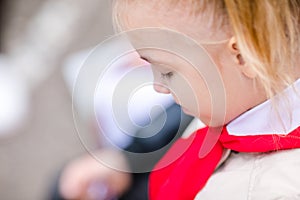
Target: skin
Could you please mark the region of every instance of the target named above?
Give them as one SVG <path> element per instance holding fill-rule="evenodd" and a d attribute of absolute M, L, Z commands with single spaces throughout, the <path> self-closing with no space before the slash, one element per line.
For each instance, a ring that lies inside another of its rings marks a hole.
<path fill-rule="evenodd" d="M 225 116 L 212 115 L 212 106 L 209 91 L 204 78 L 200 75 L 194 67 L 189 66 L 189 63 L 169 53 L 156 49 L 136 49 L 142 58 L 151 64 L 154 77 L 154 89 L 158 92 L 167 94 L 171 93 L 177 103 L 181 105 L 185 113 L 200 118 L 202 122 L 207 125 L 217 127 L 228 123 L 243 113 L 266 100 L 266 96 L 264 91 L 259 83 L 256 79 L 256 75 L 244 61 L 241 55 L 236 41 L 229 26 L 225 26 L 221 29 L 215 29 L 210 22 L 209 14 L 198 15 L 197 17 L 188 15 L 188 11 L 181 7 L 174 7 L 169 10 L 167 6 L 155 7 L 144 4 L 140 4 L 137 6 L 131 5 L 124 21 L 124 30 L 140 29 L 149 27 L 166 28 L 182 33 L 190 37 L 199 44 L 214 42 L 219 43 L 214 45 L 206 44 L 202 45 L 215 64 L 220 73 L 225 91 L 226 111 Z M 146 38 L 137 36 L 129 38 L 134 46 L 146 42 Z M 155 15 L 147 15 L 143 13 L 155 13 Z M 217 42 L 221 40 L 225 42 Z"/>
<path fill-rule="evenodd" d="M 226 95 L 226 111 L 225 120 L 216 120 L 212 123 L 211 119 L 212 115 L 210 98 L 210 94 L 204 78 L 200 76 L 196 69 L 192 67 L 185 61 L 169 53 L 159 50 L 146 50 L 136 49 L 142 58 L 151 64 L 154 77 L 154 89 L 158 92 L 167 94 L 171 93 L 177 103 L 181 105 L 186 113 L 192 115 L 201 119 L 205 124 L 213 126 L 221 126 L 229 122 L 237 117 L 241 114 L 266 100 L 266 96 L 264 91 L 259 83 L 256 79 L 256 74 L 243 59 L 234 36 L 230 27 L 227 26 L 217 29 L 212 26 L 215 22 L 211 20 L 209 12 L 193 16 L 188 15 L 190 7 L 187 5 L 189 1 L 181 1 L 177 7 L 170 7 L 167 1 L 145 1 L 139 0 L 125 9 L 119 11 L 123 20 L 123 30 L 127 30 L 150 27 L 168 28 L 184 34 L 192 38 L 201 44 L 217 67 L 221 75 Z M 87 187 L 92 181 L 109 180 L 108 185 L 120 195 L 130 186 L 130 174 L 118 172 L 104 166 L 99 167 L 99 163 L 90 157 L 85 157 L 77 160 L 70 164 L 64 172 L 61 179 L 60 190 L 63 195 L 68 199 L 90 199 L 87 195 Z M 132 39 L 132 44 L 149 42 L 147 38 L 137 37 Z M 213 45 L 203 45 L 208 42 L 216 42 L 219 44 Z M 115 162 L 125 163 L 114 157 Z M 300 70 L 297 70 L 297 77 L 300 78 Z M 161 5 L 155 6 L 157 2 Z M 225 41 L 220 43 L 217 41 Z M 222 119 L 222 115 L 218 117 Z M 120 180 L 124 181 L 120 184 Z"/>
<path fill-rule="evenodd" d="M 89 193 L 89 189 L 92 184 L 99 183 L 104 184 L 117 196 L 124 193 L 128 188 L 131 184 L 131 174 L 114 169 L 109 166 L 117 166 L 123 169 L 128 169 L 126 158 L 120 153 L 110 149 L 103 149 L 98 152 L 95 152 L 95 156 L 108 165 L 104 165 L 93 157 L 89 155 L 85 155 L 74 160 L 66 166 L 60 178 L 59 187 L 59 191 L 62 196 L 66 199 L 86 200 L 90 200 L 95 199 L 94 194 Z"/>
<path fill-rule="evenodd" d="M 226 110 L 225 121 L 222 116 L 215 116 L 216 120 L 212 121 L 212 108 L 209 90 L 205 82 L 205 77 L 202 77 L 194 67 L 191 67 L 189 63 L 178 57 L 164 51 L 151 49 L 136 49 L 142 58 L 151 64 L 154 77 L 154 89 L 158 92 L 167 94 L 171 93 L 177 103 L 181 105 L 184 111 L 188 114 L 200 118 L 206 125 L 215 126 L 221 126 L 230 122 L 241 114 L 266 100 L 266 95 L 256 76 L 255 72 L 251 69 L 250 64 L 244 61 L 230 26 L 224 26 L 221 28 L 215 28 L 209 12 L 191 16 L 188 1 L 180 1 L 179 5 L 171 8 L 168 1 L 146 1 L 138 0 L 134 5 L 130 5 L 123 10 L 119 10 L 123 23 L 123 31 L 150 27 L 167 28 L 171 29 L 190 37 L 196 41 L 204 48 L 217 67 L 221 76 L 225 90 Z M 105 180 L 111 180 L 107 182 L 116 193 L 121 194 L 130 186 L 130 174 L 119 172 L 104 166 L 99 167 L 99 163 L 90 157 L 85 157 L 77 160 L 70 164 L 64 172 L 61 179 L 60 186 L 61 193 L 68 199 L 89 199 L 86 191 L 89 184 L 94 181 Z M 147 42 L 149 43 L 149 38 L 138 37 L 130 39 L 134 47 L 136 43 L 141 44 Z M 113 158 L 116 162 L 120 162 L 120 165 L 126 165 L 118 159 Z M 219 43 L 214 45 L 207 45 L 207 43 L 214 42 Z M 296 77 L 300 77 L 300 72 L 298 69 Z M 159 2 L 159 6 L 155 5 Z M 122 179 L 122 183 L 118 182 Z"/>

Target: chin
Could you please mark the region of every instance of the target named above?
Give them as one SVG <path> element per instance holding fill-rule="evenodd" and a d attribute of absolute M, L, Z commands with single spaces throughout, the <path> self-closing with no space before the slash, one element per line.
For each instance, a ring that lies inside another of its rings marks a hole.
<path fill-rule="evenodd" d="M 183 107 L 182 106 L 182 111 L 187 115 L 189 115 L 193 117 L 197 117 L 198 116 L 194 114 L 187 109 Z"/>
<path fill-rule="evenodd" d="M 220 127 L 225 125 L 226 124 L 224 119 L 222 120 L 218 119 L 214 120 L 213 121 L 211 116 L 200 116 L 199 118 L 206 126 L 213 127 Z"/>

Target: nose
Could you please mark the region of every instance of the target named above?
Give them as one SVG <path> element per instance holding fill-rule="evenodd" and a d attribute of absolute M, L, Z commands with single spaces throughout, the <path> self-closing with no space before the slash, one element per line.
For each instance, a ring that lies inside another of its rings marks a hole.
<path fill-rule="evenodd" d="M 153 86 L 155 91 L 159 93 L 168 94 L 170 94 L 170 89 L 164 85 L 158 83 L 154 83 Z"/>

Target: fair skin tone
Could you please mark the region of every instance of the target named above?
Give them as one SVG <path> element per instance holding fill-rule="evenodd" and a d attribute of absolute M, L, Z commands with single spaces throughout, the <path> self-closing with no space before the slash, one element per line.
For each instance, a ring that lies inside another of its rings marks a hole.
<path fill-rule="evenodd" d="M 234 36 L 230 34 L 230 28 L 224 27 L 225 30 L 214 30 L 212 26 L 204 22 L 210 21 L 207 16 L 200 16 L 196 21 L 187 15 L 185 9 L 173 8 L 171 13 L 163 8 L 156 8 L 155 12 L 155 16 L 144 15 L 143 13 L 151 12 L 151 8 L 141 5 L 138 8 L 133 6 L 128 15 L 125 22 L 126 30 L 145 28 L 149 27 L 168 28 L 182 33 L 191 37 L 200 44 L 204 41 L 218 41 L 227 39 L 226 41 L 215 45 L 203 45 L 203 46 L 216 65 L 221 75 L 226 95 L 226 113 L 224 121 L 220 120 L 212 121 L 212 107 L 208 88 L 205 83 L 205 78 L 201 77 L 195 68 L 188 65 L 188 63 L 169 53 L 154 49 L 137 50 L 142 58 L 152 64 L 152 69 L 154 76 L 154 87 L 157 92 L 164 93 L 171 93 L 177 103 L 181 105 L 184 111 L 191 115 L 200 118 L 206 125 L 219 126 L 226 124 L 241 114 L 266 100 L 265 94 L 262 88 L 255 79 L 256 75 L 244 61 L 240 53 Z M 134 46 L 146 42 L 148 38 L 138 37 L 136 38 L 130 38 Z M 200 27 L 196 29 L 190 27 Z"/>
<path fill-rule="evenodd" d="M 122 169 L 128 168 L 126 158 L 121 154 L 111 149 L 103 149 L 93 154 L 99 159 L 103 161 L 101 162 L 97 161 L 95 158 L 90 155 L 85 155 L 78 158 L 74 160 L 66 166 L 60 178 L 59 187 L 59 191 L 62 196 L 66 199 L 90 200 L 94 200 L 93 194 L 88 191 L 92 184 L 103 184 L 110 188 L 111 192 L 117 195 L 124 193 L 131 183 L 131 178 L 129 173 L 123 172 L 109 166 L 117 166 Z M 105 165 L 102 163 L 106 163 Z"/>
<path fill-rule="evenodd" d="M 220 31 L 213 28 L 207 15 L 195 17 L 188 16 L 188 8 L 178 6 L 170 12 L 167 6 L 161 6 L 154 10 L 151 6 L 143 4 L 139 4 L 139 6 L 134 6 L 127 11 L 124 23 L 126 25 L 125 30 L 150 27 L 164 28 L 168 28 L 184 34 L 194 39 L 200 44 L 210 41 L 225 41 L 215 45 L 203 45 L 203 46 L 217 67 L 221 75 L 226 96 L 226 111 L 225 120 L 220 116 L 220 120 L 216 120 L 212 122 L 212 108 L 210 94 L 204 78 L 199 73 L 195 67 L 191 67 L 189 63 L 170 53 L 156 49 L 139 49 L 137 50 L 141 57 L 152 65 L 152 69 L 154 77 L 154 89 L 158 92 L 167 94 L 171 93 L 177 103 L 181 105 L 184 111 L 188 114 L 200 118 L 205 124 L 213 126 L 221 126 L 229 122 L 241 114 L 266 100 L 266 96 L 260 84 L 255 80 L 256 75 L 244 61 L 238 48 L 238 45 L 229 27 L 225 27 Z M 80 195 L 69 195 L 69 197 L 79 196 L 84 194 L 84 189 L 92 180 L 107 177 L 107 171 L 117 177 L 124 176 L 125 180 L 129 180 L 125 173 L 118 175 L 116 171 L 98 168 L 98 170 L 88 170 L 89 167 L 94 169 L 100 163 L 94 162 L 89 162 L 89 166 L 83 159 L 84 167 L 81 163 L 77 168 L 73 165 L 67 169 L 61 181 L 61 192 L 66 196 L 74 191 L 79 190 Z M 137 37 L 132 39 L 132 45 L 144 43 L 148 38 Z M 130 180 L 121 186 L 123 188 L 116 188 L 121 193 L 129 186 Z M 84 175 L 74 175 L 81 171 L 93 173 L 88 176 Z M 82 183 L 75 185 L 71 182 L 77 182 Z M 155 15 L 149 15 L 144 13 L 155 13 Z M 90 177 L 88 181 L 86 177 Z"/>

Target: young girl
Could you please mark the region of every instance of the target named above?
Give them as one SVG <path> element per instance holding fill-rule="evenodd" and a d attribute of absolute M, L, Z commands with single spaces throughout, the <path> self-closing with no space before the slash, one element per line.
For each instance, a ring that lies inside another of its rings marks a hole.
<path fill-rule="evenodd" d="M 202 74 L 189 64 L 173 54 L 155 48 L 137 49 L 142 59 L 151 63 L 155 80 L 154 87 L 158 92 L 172 94 L 176 102 L 181 105 L 185 112 L 198 118 L 208 126 L 195 132 L 187 139 L 180 139 L 158 164 L 156 168 L 152 173 L 150 183 L 150 200 L 177 199 L 242 199 L 300 199 L 300 182 L 298 178 L 300 171 L 300 133 L 300 68 L 298 64 L 299 58 L 300 0 L 167 0 L 163 1 L 155 0 L 151 1 L 141 0 L 116 0 L 114 6 L 115 19 L 118 26 L 123 31 L 153 28 L 164 30 L 170 30 L 190 38 L 203 48 L 218 70 L 223 84 L 219 92 L 225 92 L 224 102 L 225 113 L 214 114 L 214 104 L 210 103 L 211 95 L 209 78 Z M 129 37 L 134 46 L 143 43 L 149 44 L 153 41 L 149 34 L 149 39 L 138 31 Z M 164 36 L 152 42 L 170 43 L 176 46 L 178 42 Z M 209 140 L 209 130 L 222 130 L 217 140 Z M 225 149 L 235 150 L 220 167 L 220 160 L 224 160 Z M 211 145 L 208 152 L 200 155 L 199 152 L 209 141 Z M 188 48 L 189 54 L 193 54 L 192 50 Z"/>

